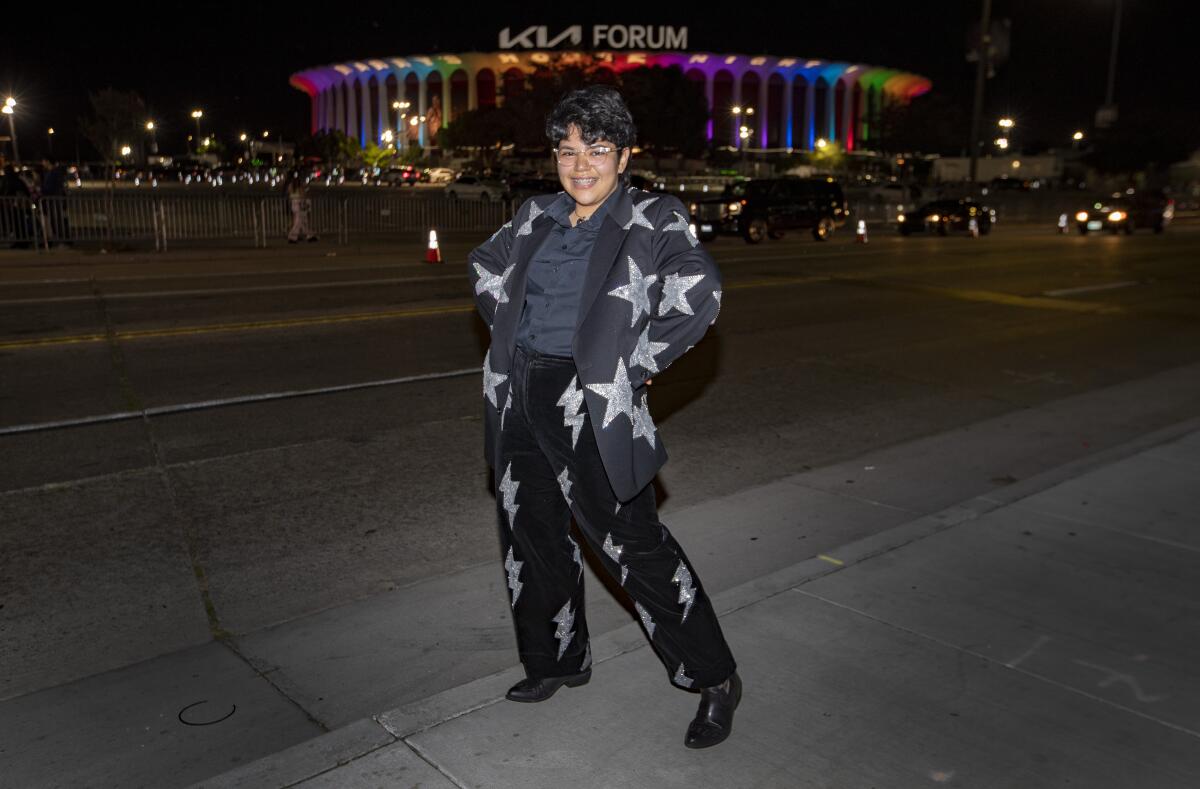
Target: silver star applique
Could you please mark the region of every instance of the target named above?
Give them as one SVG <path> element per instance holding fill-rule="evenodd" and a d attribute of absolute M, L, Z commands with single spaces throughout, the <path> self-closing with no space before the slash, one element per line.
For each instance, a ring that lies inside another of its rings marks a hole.
<path fill-rule="evenodd" d="M 621 508 L 621 504 L 618 500 L 615 505 L 614 514 L 618 514 Z"/>
<path fill-rule="evenodd" d="M 679 597 L 677 602 L 684 605 L 684 612 L 681 619 L 681 624 L 685 622 L 693 604 L 695 599 L 695 591 L 692 585 L 693 580 L 689 570 L 681 561 L 672 578 L 672 583 L 679 585 Z"/>
<path fill-rule="evenodd" d="M 519 575 L 524 562 L 514 560 L 513 548 L 510 545 L 504 565 L 507 572 L 508 579 L 507 582 L 509 587 L 512 592 L 512 598 L 511 605 L 514 608 L 524 583 L 519 580 Z"/>
<path fill-rule="evenodd" d="M 693 315 L 694 313 L 686 297 L 686 292 L 702 280 L 705 275 L 701 274 L 686 276 L 672 274 L 665 277 L 658 313 L 659 317 L 665 316 L 670 310 L 674 308 L 687 315 Z"/>
<path fill-rule="evenodd" d="M 650 341 L 648 337 L 649 329 L 648 324 L 640 336 L 636 347 L 630 358 L 629 366 L 639 365 L 649 373 L 654 374 L 660 372 L 655 357 L 667 349 L 670 344 Z"/>
<path fill-rule="evenodd" d="M 514 266 L 508 266 L 501 275 L 494 275 L 477 262 L 472 264 L 479 277 L 475 287 L 475 294 L 489 293 L 499 304 L 508 303 L 509 299 L 505 289 L 507 281 Z"/>
<path fill-rule="evenodd" d="M 566 649 L 574 635 L 573 627 L 575 615 L 570 606 L 569 600 L 552 619 L 557 625 L 555 636 L 560 642 L 558 654 L 558 658 L 560 661 Z"/>
<path fill-rule="evenodd" d="M 499 488 L 502 495 L 502 505 L 508 515 L 510 529 L 515 529 L 515 516 L 520 505 L 516 504 L 515 497 L 520 483 L 512 479 L 511 472 L 511 461 L 507 467 L 500 484 Z"/>
<path fill-rule="evenodd" d="M 639 267 L 631 256 L 627 256 L 629 284 L 614 289 L 607 294 L 630 301 L 631 307 L 631 327 L 635 326 L 641 314 L 651 315 L 651 307 L 648 291 L 651 285 L 657 281 L 657 274 L 643 275 Z"/>
<path fill-rule="evenodd" d="M 652 197 L 633 205 L 631 219 L 622 229 L 629 230 L 635 224 L 646 228 L 653 231 L 655 226 L 644 216 L 644 211 L 647 207 L 658 199 L 658 197 Z"/>
<path fill-rule="evenodd" d="M 508 375 L 498 373 L 492 370 L 490 363 L 490 348 L 485 357 L 483 368 L 483 393 L 485 398 L 489 400 L 494 408 L 498 408 L 499 406 L 496 389 L 502 383 L 507 380 Z"/>
<path fill-rule="evenodd" d="M 715 324 L 720 311 L 722 302 L 721 303 L 722 294 L 722 290 L 714 290 L 712 295 L 718 306 L 717 313 L 710 322 L 710 326 Z"/>
<path fill-rule="evenodd" d="M 538 206 L 536 202 L 531 202 L 531 206 L 528 217 L 518 230 L 516 234 L 518 237 L 531 234 L 532 230 L 532 225 L 535 219 L 545 212 Z"/>
<path fill-rule="evenodd" d="M 686 676 L 683 663 L 681 662 L 673 679 L 673 682 L 677 685 L 686 688 L 692 688 L 694 680 Z"/>
<path fill-rule="evenodd" d="M 648 611 L 639 603 L 635 602 L 635 608 L 648 635 L 652 640 L 655 628 L 655 625 Z"/>
<path fill-rule="evenodd" d="M 633 431 L 632 438 L 635 440 L 640 437 L 646 439 L 652 448 L 655 446 L 656 436 L 656 428 L 651 418 L 645 398 L 643 397 L 639 406 L 635 407 L 633 413 Z"/>
<path fill-rule="evenodd" d="M 502 432 L 504 428 L 505 418 L 508 410 L 511 410 L 512 406 L 512 393 L 510 388 L 507 394 L 505 404 L 500 415 L 500 423 Z"/>
<path fill-rule="evenodd" d="M 571 545 L 573 554 L 572 558 L 573 562 L 577 564 L 579 568 L 579 577 L 582 578 L 583 570 L 581 554 L 579 546 L 568 533 L 567 538 Z"/>
<path fill-rule="evenodd" d="M 625 414 L 632 421 L 633 417 L 632 390 L 623 358 L 619 358 L 612 383 L 589 384 L 585 387 L 607 399 L 604 419 L 602 421 L 602 428 L 607 428 L 612 421 L 620 414 Z"/>
<path fill-rule="evenodd" d="M 572 449 L 575 448 L 585 420 L 585 414 L 581 412 L 584 401 L 584 392 L 577 388 L 577 377 L 573 377 L 567 388 L 560 397 L 556 405 L 564 409 L 564 426 L 572 427 Z"/>
<path fill-rule="evenodd" d="M 570 489 L 573 483 L 569 480 L 569 470 L 565 466 L 561 473 L 558 475 L 557 480 L 565 500 L 570 507 L 573 503 L 569 495 Z"/>
<path fill-rule="evenodd" d="M 676 211 L 672 210 L 672 214 L 676 217 L 676 221 L 663 227 L 663 232 L 676 231 L 681 231 L 694 249 L 699 243 L 699 241 L 692 232 L 688 218 Z"/>

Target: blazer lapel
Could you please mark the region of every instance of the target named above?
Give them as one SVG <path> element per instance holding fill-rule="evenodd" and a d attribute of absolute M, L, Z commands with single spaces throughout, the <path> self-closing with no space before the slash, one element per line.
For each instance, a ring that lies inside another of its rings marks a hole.
<path fill-rule="evenodd" d="M 518 322 L 523 309 L 529 265 L 534 254 L 540 249 L 554 224 L 554 220 L 542 215 L 533 221 L 530 234 L 524 238 L 520 251 L 513 263 L 514 267 L 510 282 L 509 304 L 498 314 L 492 329 L 493 337 L 504 338 L 505 346 L 509 351 L 509 359 L 515 344 Z"/>
<path fill-rule="evenodd" d="M 631 200 L 628 191 L 623 190 L 620 196 L 605 217 L 588 262 L 588 267 L 582 289 L 576 325 L 576 338 L 617 258 L 618 254 L 627 234 L 621 227 L 631 218 Z"/>

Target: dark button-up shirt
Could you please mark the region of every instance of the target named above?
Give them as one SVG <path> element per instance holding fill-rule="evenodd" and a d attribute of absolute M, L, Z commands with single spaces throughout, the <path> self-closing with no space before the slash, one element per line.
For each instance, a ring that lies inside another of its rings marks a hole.
<path fill-rule="evenodd" d="M 588 263 L 598 232 L 606 214 L 618 196 L 619 187 L 588 219 L 572 227 L 569 216 L 575 207 L 574 200 L 565 193 L 547 209 L 545 214 L 556 223 L 541 247 L 531 260 L 528 272 L 524 306 L 517 332 L 517 344 L 542 353 L 569 357 L 578 315 L 580 299 Z"/>

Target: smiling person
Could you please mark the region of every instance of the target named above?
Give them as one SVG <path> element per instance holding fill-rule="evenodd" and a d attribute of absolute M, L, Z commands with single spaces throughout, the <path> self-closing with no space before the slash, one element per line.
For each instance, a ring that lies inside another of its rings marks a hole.
<path fill-rule="evenodd" d="M 675 686 L 700 692 L 700 706 L 685 735 L 686 746 L 703 749 L 728 737 L 742 685 L 712 606 L 688 557 L 657 516 L 653 478 L 668 457 L 649 413 L 646 384 L 699 341 L 719 314 L 720 272 L 689 229 L 689 216 L 678 198 L 630 188 L 627 174 L 636 128 L 618 91 L 596 85 L 566 94 L 550 114 L 545 127 L 563 192 L 527 199 L 510 222 L 469 255 L 478 309 L 491 330 L 491 346 L 484 360 L 485 454 L 495 475 L 500 541 L 521 661 L 528 677 L 509 690 L 507 699 L 523 702 L 545 701 L 562 686 L 575 687 L 591 680 L 592 661 L 584 607 L 583 560 L 569 529 L 572 516 L 597 560 L 632 599 L 647 636 Z"/>

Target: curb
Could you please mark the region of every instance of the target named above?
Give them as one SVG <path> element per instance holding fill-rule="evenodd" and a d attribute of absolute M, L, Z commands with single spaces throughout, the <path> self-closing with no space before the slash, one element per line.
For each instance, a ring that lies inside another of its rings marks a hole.
<path fill-rule="evenodd" d="M 719 616 L 733 612 L 946 530 L 964 524 L 1090 472 L 1200 431 L 1200 416 L 1151 432 L 1125 443 L 1070 462 L 988 494 L 978 496 L 880 532 L 711 596 Z M 195 788 L 288 787 L 333 770 L 374 751 L 454 719 L 503 701 L 505 690 L 525 676 L 520 664 L 513 667 L 352 723 L 279 752 L 191 785 Z M 592 639 L 593 659 L 596 664 L 648 646 L 638 622 L 632 622 Z M 793 481 L 805 475 L 801 474 L 785 479 Z"/>

